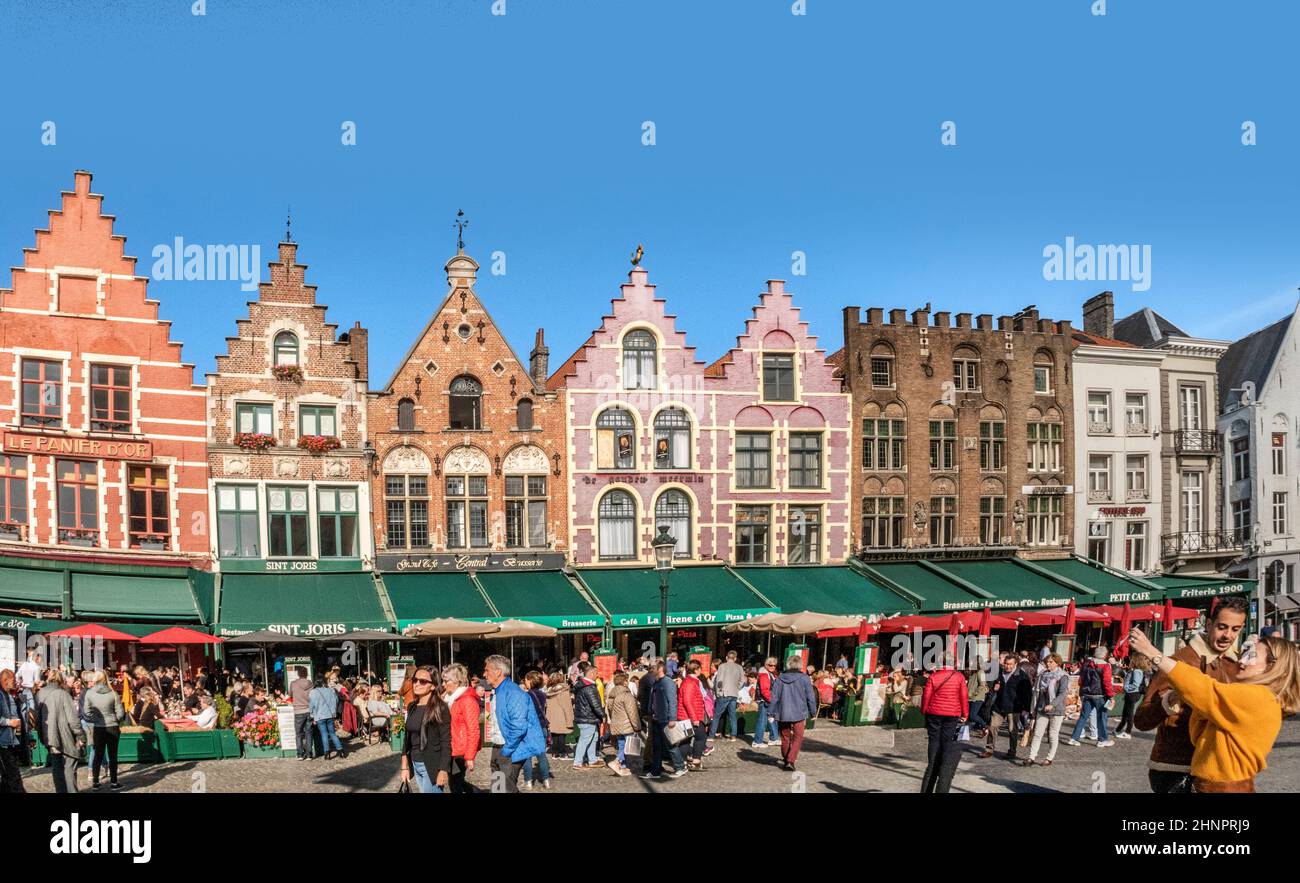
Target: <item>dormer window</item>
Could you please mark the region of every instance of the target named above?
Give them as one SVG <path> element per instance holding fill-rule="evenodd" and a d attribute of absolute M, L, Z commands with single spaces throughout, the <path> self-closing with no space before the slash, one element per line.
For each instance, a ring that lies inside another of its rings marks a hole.
<path fill-rule="evenodd" d="M 624 389 L 652 389 L 656 388 L 657 360 L 656 341 L 652 334 L 645 330 L 635 330 L 628 333 L 623 340 L 623 371 Z"/>
<path fill-rule="evenodd" d="M 299 343 L 296 335 L 288 331 L 282 331 L 275 336 L 273 348 L 274 352 L 274 358 L 273 365 L 278 366 L 299 366 Z"/>
<path fill-rule="evenodd" d="M 481 430 L 481 406 L 482 386 L 476 379 L 467 375 L 463 375 L 453 380 L 449 389 L 450 397 L 449 416 L 451 429 L 464 430 Z"/>

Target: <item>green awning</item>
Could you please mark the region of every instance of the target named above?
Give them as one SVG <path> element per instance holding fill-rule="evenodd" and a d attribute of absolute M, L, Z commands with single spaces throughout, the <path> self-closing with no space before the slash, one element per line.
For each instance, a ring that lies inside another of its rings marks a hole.
<path fill-rule="evenodd" d="M 557 571 L 540 571 L 536 572 L 477 572 L 474 577 L 487 595 L 500 617 L 533 621 L 561 630 L 581 630 L 602 629 L 605 623 L 605 615 L 588 603 L 565 575 Z"/>
<path fill-rule="evenodd" d="M 845 566 L 817 566 L 759 567 L 733 567 L 737 575 L 786 613 L 797 613 L 805 610 L 836 615 L 860 615 L 910 613 L 915 611 L 915 606 L 899 595 Z"/>
<path fill-rule="evenodd" d="M 919 561 L 882 563 L 863 563 L 863 569 L 869 576 L 883 578 L 887 585 L 891 583 L 908 594 L 916 596 L 919 612 L 926 613 L 973 609 L 979 609 L 992 603 L 987 596 L 972 593 L 935 570 L 929 569 Z"/>
<path fill-rule="evenodd" d="M 672 570 L 670 578 L 668 625 L 721 625 L 744 620 L 765 612 L 774 612 L 776 608 L 751 590 L 723 566 L 684 566 Z M 659 574 L 651 568 L 592 568 L 579 570 L 579 576 L 603 607 L 610 613 L 614 629 L 658 627 L 659 623 L 660 599 Z"/>
<path fill-rule="evenodd" d="M 992 560 L 975 560 L 933 561 L 932 565 L 946 575 L 976 586 L 994 597 L 979 607 L 987 606 L 994 611 L 1056 607 L 1066 605 L 1072 600 L 1079 604 L 1093 603 L 1095 599 L 1081 588 L 1074 588 L 1066 582 L 1059 582 L 1036 570 L 1032 565 L 1015 558 Z"/>
<path fill-rule="evenodd" d="M 1163 601 L 1164 593 L 1149 581 L 1123 575 L 1076 557 L 1062 559 L 1036 560 L 1029 563 L 1053 574 L 1092 589 L 1096 594 L 1085 599 L 1078 599 L 1078 604 L 1121 604 L 1128 602 L 1135 604 L 1143 604 Z"/>
<path fill-rule="evenodd" d="M 215 574 L 211 572 L 193 569 L 188 572 L 193 593 L 204 622 L 211 623 L 215 618 Z"/>
<path fill-rule="evenodd" d="M 232 636 L 263 629 L 269 629 L 300 637 L 340 636 L 351 630 L 365 628 L 387 630 L 392 626 L 383 612 L 373 575 L 368 572 L 285 574 L 226 574 L 222 575 L 217 627 L 214 633 L 220 636 Z"/>
<path fill-rule="evenodd" d="M 0 566 L 0 603 L 11 605 L 41 604 L 59 607 L 62 603 L 63 581 L 63 573 L 57 570 L 35 569 Z"/>
<path fill-rule="evenodd" d="M 149 577 L 73 572 L 72 577 L 72 606 L 75 617 L 79 620 L 95 621 L 98 617 L 109 616 L 131 617 L 144 616 L 156 619 L 199 621 L 200 615 L 187 577 Z"/>
<path fill-rule="evenodd" d="M 470 620 L 488 620 L 499 616 L 466 572 L 434 573 L 383 573 L 382 580 L 390 600 L 399 632 L 409 626 L 435 618 L 451 617 Z"/>
<path fill-rule="evenodd" d="M 1245 594 L 1253 597 L 1257 588 L 1257 580 L 1229 579 L 1214 577 L 1198 577 L 1175 575 L 1163 575 L 1149 578 L 1147 581 L 1160 586 L 1166 597 L 1176 600 L 1189 600 L 1227 594 Z"/>

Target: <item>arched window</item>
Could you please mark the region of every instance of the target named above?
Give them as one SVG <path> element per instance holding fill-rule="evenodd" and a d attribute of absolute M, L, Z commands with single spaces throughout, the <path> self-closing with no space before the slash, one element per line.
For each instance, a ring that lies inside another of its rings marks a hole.
<path fill-rule="evenodd" d="M 523 398 L 517 401 L 516 411 L 517 429 L 522 430 L 529 430 L 533 429 L 533 402 L 529 399 Z"/>
<path fill-rule="evenodd" d="M 870 353 L 870 365 L 871 387 L 876 388 L 889 389 L 895 386 L 894 367 L 895 358 L 893 349 L 887 343 L 879 342 L 872 346 Z"/>
<path fill-rule="evenodd" d="M 636 505 L 630 494 L 620 489 L 608 493 L 601 498 L 598 508 L 598 537 L 599 559 L 604 560 L 634 559 L 636 555 Z"/>
<path fill-rule="evenodd" d="M 656 415 L 654 422 L 655 469 L 690 469 L 690 452 L 691 422 L 687 412 L 678 408 L 666 408 Z"/>
<path fill-rule="evenodd" d="M 476 379 L 466 374 L 454 379 L 450 386 L 449 422 L 450 429 L 469 430 L 481 430 L 481 406 L 482 386 Z"/>
<path fill-rule="evenodd" d="M 1049 394 L 1053 392 L 1053 377 L 1054 361 L 1051 355 L 1041 350 L 1035 355 L 1033 364 L 1034 378 L 1034 394 Z"/>
<path fill-rule="evenodd" d="M 274 358 L 273 365 L 278 366 L 284 365 L 291 366 L 299 365 L 299 348 L 297 336 L 289 331 L 280 331 L 274 338 Z"/>
<path fill-rule="evenodd" d="M 689 497 L 681 490 L 671 489 L 658 496 L 655 507 L 655 521 L 656 531 L 661 527 L 665 527 L 676 542 L 674 558 L 689 558 L 691 554 L 691 513 L 692 509 Z"/>
<path fill-rule="evenodd" d="M 600 413 L 596 422 L 597 469 L 612 469 L 629 470 L 635 467 L 634 442 L 635 425 L 630 413 L 623 408 L 611 407 Z"/>
<path fill-rule="evenodd" d="M 398 404 L 398 430 L 406 432 L 415 430 L 415 409 L 414 400 L 407 398 L 402 398 Z"/>
<path fill-rule="evenodd" d="M 648 331 L 639 329 L 630 332 L 623 338 L 623 370 L 624 388 L 629 389 L 656 389 L 656 342 L 654 336 Z"/>

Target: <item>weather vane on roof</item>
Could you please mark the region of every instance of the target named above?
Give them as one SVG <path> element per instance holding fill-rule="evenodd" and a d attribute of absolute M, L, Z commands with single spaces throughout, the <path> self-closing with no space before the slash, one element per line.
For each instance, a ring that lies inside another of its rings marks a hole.
<path fill-rule="evenodd" d="M 644 254 L 643 246 L 639 244 L 630 259 L 631 263 L 634 267 L 639 266 Z"/>
<path fill-rule="evenodd" d="M 465 220 L 463 210 L 458 210 L 456 217 L 455 225 L 458 231 L 458 238 L 457 245 L 458 251 L 463 251 L 464 247 L 463 234 L 464 228 L 468 226 L 469 222 Z"/>
<path fill-rule="evenodd" d="M 286 223 L 286 242 L 292 242 L 291 229 L 291 206 L 287 206 Z"/>

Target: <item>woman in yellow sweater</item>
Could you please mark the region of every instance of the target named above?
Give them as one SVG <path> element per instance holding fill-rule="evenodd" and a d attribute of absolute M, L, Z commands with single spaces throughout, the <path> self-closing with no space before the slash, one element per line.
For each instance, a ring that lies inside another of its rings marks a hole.
<path fill-rule="evenodd" d="M 1266 759 L 1280 731 L 1282 718 L 1300 712 L 1300 653 L 1294 644 L 1276 636 L 1245 642 L 1240 655 L 1241 666 L 1238 681 L 1230 684 L 1220 683 L 1192 666 L 1161 655 L 1140 628 L 1134 628 L 1130 635 L 1130 648 L 1149 657 L 1153 665 L 1167 675 L 1181 699 L 1194 710 L 1189 726 L 1194 748 L 1191 770 L 1196 792 L 1254 792 L 1256 775 L 1267 766 Z"/>

